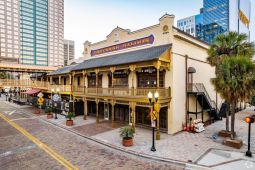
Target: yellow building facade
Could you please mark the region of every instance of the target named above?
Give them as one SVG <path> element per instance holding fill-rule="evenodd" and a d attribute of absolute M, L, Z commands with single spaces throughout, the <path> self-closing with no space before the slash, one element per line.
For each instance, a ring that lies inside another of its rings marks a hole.
<path fill-rule="evenodd" d="M 48 92 L 50 93 L 50 88 L 60 88 L 60 93 L 68 99 L 79 101 L 83 103 L 84 109 L 83 113 L 85 120 L 87 115 L 93 115 L 97 117 L 97 121 L 101 118 L 112 122 L 112 127 L 117 122 L 122 122 L 133 126 L 150 127 L 150 105 L 147 95 L 150 91 L 153 93 L 157 91 L 159 95 L 158 103 L 160 107 L 159 117 L 157 120 L 157 130 L 170 134 L 174 134 L 182 130 L 184 125 L 188 124 L 191 119 L 201 118 L 204 122 L 215 119 L 218 107 L 222 101 L 216 94 L 210 80 L 214 76 L 215 70 L 206 61 L 209 45 L 189 35 L 174 27 L 174 15 L 165 14 L 159 20 L 158 24 L 134 31 L 117 27 L 102 41 L 94 43 L 87 41 L 84 44 L 84 60 L 82 63 L 65 67 L 48 74 L 49 87 Z"/>

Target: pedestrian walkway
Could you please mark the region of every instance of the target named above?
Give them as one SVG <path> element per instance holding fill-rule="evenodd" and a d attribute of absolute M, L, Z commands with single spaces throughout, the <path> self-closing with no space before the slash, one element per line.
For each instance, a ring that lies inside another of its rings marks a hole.
<path fill-rule="evenodd" d="M 94 117 L 90 117 L 86 120 L 84 120 L 83 116 L 75 116 L 77 117 L 73 118 L 74 124 L 73 126 L 66 126 L 66 116 L 58 114 L 57 114 L 57 118 L 56 120 L 56 115 L 54 114 L 53 113 L 53 118 L 51 119 L 47 119 L 46 115 L 41 115 L 40 117 L 45 120 L 49 121 L 49 122 L 57 124 L 61 126 L 64 126 L 66 128 L 72 128 L 79 127 L 85 125 L 92 124 L 96 122 L 96 119 Z"/>
<path fill-rule="evenodd" d="M 216 149 L 212 149 L 205 153 L 205 154 L 201 159 L 197 161 L 197 164 L 208 166 L 214 168 L 214 169 L 235 170 L 255 169 L 255 159 L 253 158 L 246 157 L 244 153 L 240 152 L 233 151 L 229 151 Z"/>
<path fill-rule="evenodd" d="M 202 133 L 195 133 L 181 132 L 175 135 L 169 135 L 165 133 L 161 133 L 161 139 L 156 141 L 156 152 L 150 151 L 152 143 L 152 134 L 150 129 L 136 128 L 136 133 L 134 137 L 134 146 L 130 147 L 123 147 L 121 138 L 119 135 L 119 130 L 123 125 L 117 123 L 115 128 L 111 128 L 111 122 L 102 120 L 97 125 L 95 117 L 87 116 L 88 120 L 83 120 L 83 116 L 79 116 L 74 119 L 75 126 L 69 127 L 65 126 L 65 117 L 61 115 L 58 115 L 58 119 L 47 119 L 45 114 L 40 116 L 40 118 L 82 135 L 96 140 L 116 148 L 121 148 L 126 151 L 134 153 L 147 155 L 157 158 L 187 162 L 192 162 L 198 164 L 209 166 L 216 169 L 227 165 L 232 166 L 236 165 L 236 163 L 243 165 L 249 164 L 248 167 L 252 166 L 255 161 L 255 158 L 247 159 L 247 157 L 243 156 L 247 149 L 247 135 L 248 125 L 244 120 L 246 116 L 255 114 L 252 107 L 236 114 L 236 127 L 237 139 L 243 140 L 244 146 L 240 149 L 235 149 L 222 144 L 224 138 L 218 137 L 217 133 L 221 130 L 225 129 L 225 119 L 216 122 L 206 127 Z M 251 150 L 255 155 L 255 131 L 252 126 L 251 143 Z M 225 156 L 224 159 L 220 158 Z M 226 155 L 231 155 L 227 157 Z M 219 159 L 222 161 L 217 161 Z"/>
<path fill-rule="evenodd" d="M 139 154 L 144 154 L 149 155 L 160 158 L 175 160 L 186 162 L 192 162 L 208 166 L 214 166 L 214 164 L 204 164 L 203 161 L 210 160 L 214 160 L 210 157 L 215 157 L 217 160 L 217 155 L 209 153 L 212 149 L 216 149 L 220 152 L 231 151 L 237 154 L 232 154 L 233 159 L 220 159 L 222 160 L 219 164 L 219 166 L 224 166 L 225 163 L 230 164 L 229 160 L 234 166 L 235 164 L 232 160 L 242 161 L 242 160 L 246 161 L 246 157 L 243 156 L 247 148 L 247 125 L 244 121 L 244 118 L 248 115 L 252 113 L 251 109 L 239 113 L 236 115 L 236 119 L 237 139 L 243 139 L 244 145 L 240 150 L 228 147 L 222 144 L 223 138 L 217 136 L 217 132 L 225 128 L 225 118 L 223 121 L 219 121 L 206 127 L 205 131 L 201 133 L 195 133 L 181 132 L 175 135 L 169 135 L 161 132 L 161 139 L 156 141 L 156 152 L 151 152 L 150 148 L 152 144 L 152 139 L 151 130 L 148 129 L 136 128 L 136 133 L 134 137 L 134 146 L 126 148 L 122 146 L 122 140 L 119 135 L 119 131 L 121 126 L 115 128 L 111 128 L 111 124 L 109 122 L 101 120 L 99 124 L 97 124 L 95 118 L 92 122 L 93 117 L 89 117 L 88 120 L 83 120 L 81 116 L 76 118 L 75 122 L 83 122 L 82 124 L 78 123 L 74 126 L 69 128 L 74 131 L 82 135 L 89 136 L 105 143 L 110 144 L 119 148 L 122 148 L 128 151 L 135 152 Z M 252 141 L 251 148 L 252 152 L 255 152 L 255 145 L 254 141 L 255 131 L 252 131 Z M 66 127 L 63 122 L 59 123 L 62 121 L 48 120 Z M 254 159 L 248 160 L 253 163 Z"/>

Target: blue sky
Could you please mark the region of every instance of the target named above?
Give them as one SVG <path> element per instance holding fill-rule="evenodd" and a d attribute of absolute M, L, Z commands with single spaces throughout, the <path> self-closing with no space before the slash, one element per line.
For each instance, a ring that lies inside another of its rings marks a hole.
<path fill-rule="evenodd" d="M 178 19 L 193 15 L 198 14 L 199 10 L 202 6 L 202 0 L 65 0 L 64 14 L 65 16 L 65 38 L 70 39 L 75 41 L 76 48 L 75 53 L 76 58 L 82 56 L 83 44 L 86 40 L 88 40 L 93 43 L 105 39 L 108 34 L 117 26 L 128 29 L 134 30 L 153 25 L 158 23 L 158 19 L 165 13 L 174 14 L 177 22 Z M 255 28 L 255 16 L 253 16 L 253 24 Z M 253 0 L 253 7 L 255 7 L 255 0 Z M 255 32 L 251 34 L 255 38 Z"/>

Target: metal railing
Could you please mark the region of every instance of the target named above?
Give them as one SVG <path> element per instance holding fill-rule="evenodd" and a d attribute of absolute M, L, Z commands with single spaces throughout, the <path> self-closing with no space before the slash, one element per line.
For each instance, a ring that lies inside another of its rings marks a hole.
<path fill-rule="evenodd" d="M 191 84 L 188 84 L 188 91 L 191 92 L 200 92 L 204 93 L 204 94 L 212 108 L 217 109 L 215 101 L 211 99 L 203 83 L 195 83 Z"/>

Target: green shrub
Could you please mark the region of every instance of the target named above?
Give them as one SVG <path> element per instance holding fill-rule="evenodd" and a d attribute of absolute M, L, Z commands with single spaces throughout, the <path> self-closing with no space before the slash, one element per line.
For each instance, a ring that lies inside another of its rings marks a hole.
<path fill-rule="evenodd" d="M 65 117 L 69 120 L 73 120 L 71 119 L 74 118 L 74 114 L 72 112 L 68 112 L 67 116 Z"/>
<path fill-rule="evenodd" d="M 134 135 L 134 131 L 135 132 L 133 128 L 131 126 L 127 126 L 120 129 L 120 136 L 124 139 L 132 139 Z"/>
<path fill-rule="evenodd" d="M 45 113 L 50 114 L 52 114 L 52 108 L 51 107 L 48 107 L 45 109 Z"/>

